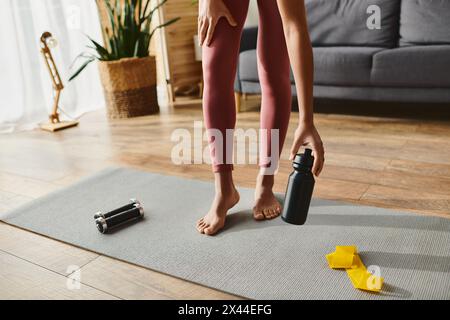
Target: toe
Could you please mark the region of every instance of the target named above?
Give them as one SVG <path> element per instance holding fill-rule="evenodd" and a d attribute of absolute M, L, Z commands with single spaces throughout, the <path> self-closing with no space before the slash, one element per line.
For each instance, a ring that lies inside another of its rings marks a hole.
<path fill-rule="evenodd" d="M 269 210 L 270 214 L 270 219 L 274 219 L 272 218 L 276 217 L 276 212 L 274 208 L 272 208 Z"/>
<path fill-rule="evenodd" d="M 263 220 L 265 217 L 262 211 L 258 209 L 254 208 L 253 211 L 253 215 L 255 220 Z"/>
<path fill-rule="evenodd" d="M 200 229 L 202 233 L 204 233 L 204 229 L 210 226 L 209 225 L 209 224 L 203 220 L 201 223 L 200 221 L 199 228 Z"/>
<path fill-rule="evenodd" d="M 267 207 L 264 211 L 264 214 L 267 219 L 270 219 L 271 215 L 271 210 L 268 208 Z"/>
<path fill-rule="evenodd" d="M 280 211 L 279 207 L 275 207 L 273 210 L 273 212 L 274 218 L 280 215 Z"/>
<path fill-rule="evenodd" d="M 212 235 L 216 233 L 217 232 L 216 228 L 215 228 L 212 226 L 208 226 L 208 227 L 204 229 L 204 234 L 208 235 Z"/>

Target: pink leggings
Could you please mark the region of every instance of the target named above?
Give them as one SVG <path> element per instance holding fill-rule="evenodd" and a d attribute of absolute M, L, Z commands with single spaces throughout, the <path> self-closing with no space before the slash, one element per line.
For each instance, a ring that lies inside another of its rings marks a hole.
<path fill-rule="evenodd" d="M 203 47 L 203 63 L 204 85 L 203 109 L 206 128 L 220 131 L 223 137 L 222 152 L 219 158 L 214 139 L 210 133 L 210 145 L 213 168 L 214 172 L 229 171 L 233 169 L 232 160 L 233 140 L 226 133 L 227 129 L 234 129 L 236 120 L 236 112 L 234 96 L 234 85 L 242 31 L 247 15 L 249 0 L 223 0 L 239 26 L 233 28 L 225 18 L 221 18 L 216 27 L 211 44 Z M 258 0 L 259 14 L 259 26 L 257 46 L 257 53 L 258 71 L 262 94 L 260 122 L 261 129 L 266 129 L 268 139 L 260 139 L 260 156 L 259 165 L 264 168 L 271 165 L 264 160 L 271 156 L 271 150 L 270 129 L 278 129 L 279 134 L 278 138 L 279 152 L 276 156 L 277 162 L 284 142 L 289 121 L 291 106 L 290 64 L 281 19 L 277 5 L 276 0 Z"/>

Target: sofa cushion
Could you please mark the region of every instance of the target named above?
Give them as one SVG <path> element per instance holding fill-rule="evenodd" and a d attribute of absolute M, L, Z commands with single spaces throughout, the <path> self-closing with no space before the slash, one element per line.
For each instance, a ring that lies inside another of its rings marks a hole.
<path fill-rule="evenodd" d="M 254 82 L 259 82 L 258 69 L 258 64 L 257 59 L 256 50 L 249 50 L 242 52 L 239 56 L 238 76 L 241 81 Z M 291 82 L 294 82 L 294 76 L 291 70 Z"/>
<path fill-rule="evenodd" d="M 314 46 L 346 46 L 344 45 L 357 46 L 392 47 L 397 45 L 399 36 L 398 36 L 400 0 L 306 0 L 309 29 L 312 41 Z M 367 21 L 371 14 L 367 13 L 368 7 L 372 5 L 377 5 L 381 10 L 381 29 L 370 30 L 367 25 Z"/>
<path fill-rule="evenodd" d="M 315 71 L 314 83 L 322 85 L 351 85 L 362 86 L 370 84 L 370 75 L 372 64 L 372 55 L 384 49 L 383 48 L 361 47 L 319 47 L 314 49 Z"/>
<path fill-rule="evenodd" d="M 404 47 L 382 51 L 375 54 L 373 60 L 373 65 L 371 81 L 375 86 L 403 87 L 407 87 L 411 88 L 416 87 L 424 88 L 429 87 L 450 88 L 450 45 L 437 45 L 435 46 L 418 46 Z"/>
<path fill-rule="evenodd" d="M 406 1 L 402 1 L 401 7 L 400 24 L 400 45 L 423 44 L 450 44 L 450 0 L 408 0 Z"/>
<path fill-rule="evenodd" d="M 259 82 L 259 78 L 257 68 L 257 54 L 255 49 L 253 50 L 249 50 L 241 52 L 239 56 L 238 72 L 238 76 L 240 80 L 256 82 Z"/>
<path fill-rule="evenodd" d="M 315 83 L 327 85 L 369 85 L 373 54 L 382 50 L 384 48 L 361 47 L 317 47 L 313 48 L 315 64 Z M 257 59 L 256 50 L 250 50 L 241 53 L 239 60 L 239 79 L 243 81 L 257 82 L 259 78 L 257 70 Z M 293 76 L 291 72 L 291 79 L 293 83 Z"/>

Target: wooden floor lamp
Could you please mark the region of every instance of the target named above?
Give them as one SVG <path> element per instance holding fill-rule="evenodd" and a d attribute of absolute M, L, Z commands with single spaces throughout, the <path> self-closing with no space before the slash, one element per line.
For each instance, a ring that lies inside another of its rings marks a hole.
<path fill-rule="evenodd" d="M 64 86 L 61 80 L 60 76 L 53 58 L 51 52 L 50 48 L 56 46 L 56 40 L 52 36 L 51 32 L 44 32 L 40 38 L 41 48 L 41 52 L 43 56 L 52 81 L 54 91 L 55 91 L 54 101 L 53 103 L 52 112 L 49 116 L 49 123 L 41 125 L 41 129 L 48 131 L 53 132 L 71 127 L 77 126 L 79 121 L 61 121 L 58 112 L 60 96 Z"/>

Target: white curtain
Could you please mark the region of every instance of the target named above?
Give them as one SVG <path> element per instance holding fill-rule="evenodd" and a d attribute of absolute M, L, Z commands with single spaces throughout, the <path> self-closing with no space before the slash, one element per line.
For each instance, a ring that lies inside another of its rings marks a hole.
<path fill-rule="evenodd" d="M 102 43 L 100 25 L 95 0 L 0 0 L 0 133 L 10 132 L 35 128 L 39 123 L 47 121 L 51 109 L 53 98 L 52 82 L 40 53 L 39 38 L 44 31 L 50 31 L 58 42 L 58 46 L 51 50 L 65 87 L 61 95 L 60 106 L 62 108 L 61 117 L 66 119 L 77 118 L 83 113 L 104 107 L 104 101 L 98 73 L 96 63 L 93 63 L 72 82 L 67 81 L 74 69 L 69 69 L 72 62 L 77 55 L 86 50 L 87 41 L 86 34 Z"/>

